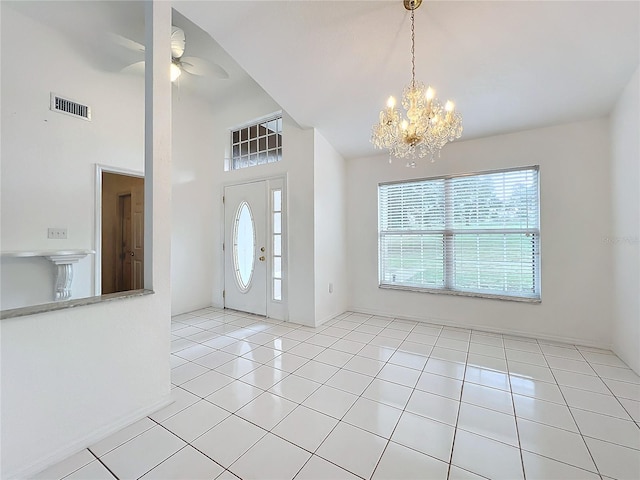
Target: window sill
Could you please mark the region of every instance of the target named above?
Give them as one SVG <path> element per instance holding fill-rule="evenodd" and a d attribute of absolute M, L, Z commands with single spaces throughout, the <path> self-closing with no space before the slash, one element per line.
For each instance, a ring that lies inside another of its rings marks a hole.
<path fill-rule="evenodd" d="M 495 294 L 491 294 L 471 292 L 423 288 L 404 286 L 397 286 L 384 284 L 380 284 L 378 288 L 382 289 L 397 290 L 423 293 L 449 295 L 456 296 L 471 297 L 516 302 L 523 303 L 538 304 L 542 303 L 540 298 L 517 297 Z"/>
<path fill-rule="evenodd" d="M 15 318 L 25 316 L 51 312 L 81 306 L 102 303 L 117 300 L 154 294 L 154 290 L 144 289 L 140 289 L 98 296 L 75 299 L 65 301 L 48 303 L 0 311 L 0 319 L 2 320 Z"/>

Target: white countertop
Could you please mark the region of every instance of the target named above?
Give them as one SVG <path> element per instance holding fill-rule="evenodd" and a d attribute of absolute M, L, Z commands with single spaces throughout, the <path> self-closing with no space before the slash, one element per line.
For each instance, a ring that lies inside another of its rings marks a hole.
<path fill-rule="evenodd" d="M 0 253 L 1 257 L 34 257 L 67 256 L 73 256 L 94 254 L 95 250 L 79 249 L 69 249 L 65 250 L 36 250 L 14 251 L 5 251 Z"/>

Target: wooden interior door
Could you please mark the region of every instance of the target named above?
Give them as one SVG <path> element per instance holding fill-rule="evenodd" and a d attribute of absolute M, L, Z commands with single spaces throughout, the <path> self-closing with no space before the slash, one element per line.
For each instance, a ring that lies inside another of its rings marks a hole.
<path fill-rule="evenodd" d="M 103 172 L 102 185 L 102 233 L 101 264 L 102 269 L 101 280 L 101 293 L 104 294 L 144 288 L 144 178 L 107 172 Z"/>
<path fill-rule="evenodd" d="M 116 271 L 116 291 L 125 291 L 132 290 L 132 262 L 131 258 L 132 254 L 132 230 L 131 226 L 132 220 L 131 193 L 123 193 L 118 196 L 118 218 L 119 222 L 118 233 L 118 239 L 119 247 L 117 253 L 118 259 Z"/>

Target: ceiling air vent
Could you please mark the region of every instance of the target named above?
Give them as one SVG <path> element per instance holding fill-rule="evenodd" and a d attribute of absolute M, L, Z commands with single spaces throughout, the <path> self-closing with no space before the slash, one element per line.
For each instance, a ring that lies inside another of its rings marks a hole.
<path fill-rule="evenodd" d="M 69 99 L 66 99 L 52 92 L 50 98 L 51 102 L 50 107 L 51 110 L 70 115 L 75 117 L 84 119 L 90 121 L 91 119 L 91 108 L 88 106 Z"/>

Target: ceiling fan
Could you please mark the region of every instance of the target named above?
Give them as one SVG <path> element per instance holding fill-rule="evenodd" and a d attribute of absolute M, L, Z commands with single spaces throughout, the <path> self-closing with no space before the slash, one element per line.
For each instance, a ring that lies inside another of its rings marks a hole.
<path fill-rule="evenodd" d="M 184 56 L 186 45 L 186 37 L 183 29 L 172 25 L 171 42 L 171 81 L 174 82 L 179 78 L 183 71 L 189 74 L 199 76 L 206 76 L 218 79 L 228 79 L 229 75 L 224 68 L 217 64 L 202 58 L 190 56 Z M 135 41 L 116 34 L 111 34 L 113 40 L 120 45 L 130 50 L 144 52 L 146 47 Z M 122 71 L 136 72 L 143 71 L 145 61 L 140 61 L 125 67 Z"/>

